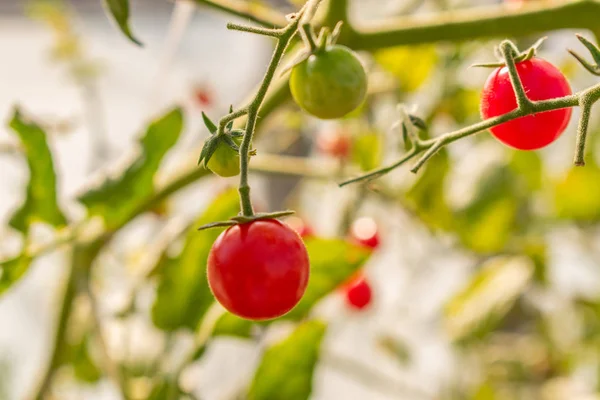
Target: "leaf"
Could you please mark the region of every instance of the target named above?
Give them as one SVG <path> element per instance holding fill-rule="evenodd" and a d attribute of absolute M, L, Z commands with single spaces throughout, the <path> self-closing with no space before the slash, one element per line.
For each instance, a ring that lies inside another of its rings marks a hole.
<path fill-rule="evenodd" d="M 458 213 L 457 218 L 460 222 L 457 226 L 459 227 L 459 234 L 464 245 L 477 252 L 484 253 L 491 253 L 503 250 L 514 232 L 518 223 L 522 224 L 527 221 L 523 218 L 519 219 L 518 213 L 520 204 L 519 195 L 522 193 L 517 190 L 518 179 L 512 171 L 504 165 L 493 169 L 482 178 L 478 184 L 477 191 L 472 202 L 464 209 Z"/>
<path fill-rule="evenodd" d="M 298 320 L 307 316 L 313 306 L 322 298 L 337 288 L 363 266 L 371 254 L 369 250 L 357 245 L 338 239 L 306 238 L 305 242 L 309 256 L 311 269 L 309 283 L 306 291 L 298 305 L 282 318 Z"/>
<path fill-rule="evenodd" d="M 429 226 L 442 229 L 450 229 L 454 223 L 453 217 L 450 208 L 447 203 L 444 189 L 446 178 L 450 169 L 448 155 L 445 150 L 441 150 L 436 156 L 430 159 L 421 175 L 417 181 L 407 193 L 406 198 L 408 202 L 412 207 L 417 215 Z"/>
<path fill-rule="evenodd" d="M 352 154 L 354 162 L 358 164 L 362 171 L 369 171 L 378 167 L 381 163 L 382 159 L 383 145 L 381 136 L 376 133 L 371 133 L 367 134 L 361 135 L 355 139 L 353 146 L 353 154 Z"/>
<path fill-rule="evenodd" d="M 451 339 L 456 340 L 464 339 L 476 333 L 481 334 L 478 330 L 484 327 L 488 329 L 507 314 L 519 296 L 532 280 L 534 267 L 531 261 L 524 257 L 498 257 L 487 261 L 466 286 L 447 303 L 444 310 L 444 325 Z"/>
<path fill-rule="evenodd" d="M 600 220 L 600 168 L 591 161 L 584 167 L 573 167 L 555 184 L 554 191 L 554 201 L 556 213 L 559 218 L 580 221 L 586 221 L 591 222 Z"/>
<path fill-rule="evenodd" d="M 543 168 L 543 164 L 539 154 L 531 151 L 520 151 L 516 150 L 512 152 L 510 160 L 509 167 L 514 173 L 517 176 L 525 183 L 527 191 L 532 192 L 538 190 L 542 187 Z"/>
<path fill-rule="evenodd" d="M 248 396 L 248 400 L 301 400 L 308 399 L 312 390 L 312 383 L 314 370 L 319 357 L 321 343 L 325 333 L 326 327 L 324 323 L 317 321 L 310 321 L 299 325 L 293 333 L 286 339 L 270 348 L 266 351 L 254 377 Z"/>
<path fill-rule="evenodd" d="M 183 248 L 180 254 L 174 258 L 167 259 L 165 267 L 160 269 L 157 296 L 152 308 L 152 320 L 158 328 L 169 331 L 181 328 L 188 328 L 194 330 L 214 300 L 207 283 L 206 270 L 207 258 L 213 243 L 223 229 L 215 229 L 198 231 L 194 228 L 188 234 Z M 239 203 L 236 190 L 232 189 L 218 196 L 199 218 L 194 225 L 200 225 L 216 220 L 223 220 L 238 212 L 239 208 Z"/>
<path fill-rule="evenodd" d="M 143 200 L 147 198 L 154 192 L 154 176 L 163 158 L 169 149 L 177 142 L 183 127 L 183 116 L 180 108 L 175 108 L 159 119 L 150 124 L 145 134 L 140 140 L 141 152 L 137 157 L 119 177 L 105 180 L 100 186 L 92 189 L 79 197 L 80 201 L 87 206 L 89 214 L 93 216 L 102 216 L 108 228 L 112 228 L 118 226 L 127 220 Z"/>
<path fill-rule="evenodd" d="M 438 60 L 438 56 L 435 47 L 431 45 L 422 45 L 420 46 L 402 46 L 394 47 L 377 51 L 374 55 L 375 60 L 384 69 L 393 75 L 398 79 L 401 89 L 408 92 L 416 91 L 430 76 L 434 70 Z"/>
<path fill-rule="evenodd" d="M 29 268 L 31 263 L 31 259 L 24 255 L 18 257 L 2 263 L 0 263 L 0 294 L 1 294 L 11 287 L 14 283 L 20 279 Z"/>
<path fill-rule="evenodd" d="M 123 33 L 128 38 L 137 45 L 141 46 L 143 44 L 138 40 L 136 39 L 131 31 L 129 23 L 130 13 L 129 0 L 104 0 L 105 6 L 112 16 L 114 20 Z"/>
<path fill-rule="evenodd" d="M 56 227 L 64 226 L 67 222 L 65 217 L 59 208 L 57 199 L 56 178 L 52 156 L 46 140 L 46 134 L 41 127 L 34 122 L 26 120 L 17 108 L 9 125 L 18 136 L 22 144 L 23 150 L 26 156 L 30 176 L 26 191 L 26 197 L 24 203 L 14 212 L 8 224 L 21 232 L 26 233 L 33 222 L 39 221 L 44 222 Z"/>
<path fill-rule="evenodd" d="M 246 338 L 250 338 L 253 324 L 253 322 L 236 316 L 226 311 L 217 321 L 213 329 L 212 336 L 232 336 Z"/>

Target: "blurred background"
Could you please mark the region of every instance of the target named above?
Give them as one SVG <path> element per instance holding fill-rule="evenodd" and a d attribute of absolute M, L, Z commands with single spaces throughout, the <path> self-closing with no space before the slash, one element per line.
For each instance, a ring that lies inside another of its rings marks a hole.
<path fill-rule="evenodd" d="M 397 160 L 404 151 L 397 104 L 404 104 L 429 125 L 423 136 L 442 134 L 479 121 L 479 93 L 490 70 L 468 66 L 493 61 L 496 40 L 396 47 L 360 54 L 370 74 L 369 100 L 360 110 L 342 120 L 323 122 L 308 116 L 289 101 L 273 101 L 274 111 L 260 121 L 255 170 L 251 177 L 256 206 L 263 211 L 291 208 L 312 232 L 314 264 L 324 268 L 325 293 L 319 293 L 302 318 L 255 326 L 236 320 L 223 320 L 222 311 L 208 298 L 203 266 L 208 246 L 216 236 L 196 233 L 194 226 L 236 213 L 235 180 L 195 175 L 195 182 L 147 206 L 144 212 L 108 217 L 150 193 L 129 188 L 141 175 L 96 197 L 80 195 L 101 186 L 106 176 L 117 181 L 126 167 L 158 158 L 148 170 L 150 192 L 184 171 L 194 170 L 200 146 L 208 134 L 201 117 L 202 110 L 214 120 L 226 114 L 230 104 L 240 105 L 261 81 L 273 47 L 269 39 L 224 29 L 233 18 L 187 1 L 138 0 L 131 2 L 131 25 L 145 46 L 137 47 L 120 35 L 97 0 L 2 2 L 0 12 L 0 116 L 0 260 L 18 256 L 24 247 L 50 250 L 16 267 L 0 269 L 0 400 L 34 399 L 50 364 L 53 372 L 46 399 L 121 399 L 124 386 L 130 399 L 394 399 L 599 399 L 600 375 L 600 169 L 597 165 L 599 119 L 593 116 L 587 167 L 572 169 L 578 109 L 561 139 L 540 152 L 515 152 L 484 133 L 451 144 L 414 176 L 407 165 L 372 183 L 338 188 L 337 181 Z M 104 212 L 104 223 L 117 232 L 94 260 L 93 269 L 77 279 L 63 345 L 54 356 L 56 330 L 62 314 L 72 247 L 51 245 L 72 234 L 72 227 Z M 473 0 L 361 0 L 352 2 L 351 15 L 357 21 L 486 5 Z M 572 31 L 550 32 L 538 55 L 560 67 L 576 92 L 597 82 L 565 50 L 580 46 Z M 142 140 L 148 126 L 177 105 L 183 110 L 183 129 L 172 145 Z M 341 286 L 358 269 L 372 296 L 365 307 L 356 307 Z M 16 106 L 25 124 L 35 121 L 46 147 L 15 134 Z M 322 340 L 303 337 L 299 328 L 319 319 L 328 325 Z M 298 2 L 262 2 L 284 13 L 295 10 Z M 516 42 L 524 50 L 540 37 L 519 37 Z M 212 318 L 220 329 L 205 333 Z M 522 6 L 514 1 L 504 7 Z"/>

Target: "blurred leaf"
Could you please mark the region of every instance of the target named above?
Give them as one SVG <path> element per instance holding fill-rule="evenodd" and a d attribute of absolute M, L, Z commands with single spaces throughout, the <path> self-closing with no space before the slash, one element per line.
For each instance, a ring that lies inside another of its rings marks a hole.
<path fill-rule="evenodd" d="M 326 328 L 324 323 L 317 321 L 308 321 L 298 326 L 294 332 L 285 340 L 273 346 L 266 351 L 254 377 L 248 396 L 248 400 L 304 400 L 309 398 L 312 390 L 312 383 L 314 370 L 319 357 L 320 347 Z"/>
<path fill-rule="evenodd" d="M 15 109 L 12 119 L 9 125 L 19 138 L 26 156 L 30 176 L 27 188 L 25 201 L 21 206 L 12 216 L 9 223 L 13 228 L 25 233 L 33 222 L 39 221 L 47 223 L 56 227 L 66 225 L 66 219 L 59 207 L 57 201 L 56 178 L 52 156 L 46 140 L 46 133 L 35 122 L 26 120 L 18 109 Z"/>
<path fill-rule="evenodd" d="M 498 257 L 487 261 L 473 277 L 466 287 L 449 300 L 444 309 L 445 328 L 452 340 L 460 340 L 475 335 L 480 337 L 494 327 L 509 311 L 519 296 L 530 283 L 534 268 L 531 261 L 524 257 Z"/>
<path fill-rule="evenodd" d="M 212 336 L 232 336 L 246 338 L 251 337 L 253 322 L 236 316 L 226 311 L 217 321 L 213 329 Z"/>
<path fill-rule="evenodd" d="M 453 224 L 453 219 L 451 211 L 446 201 L 445 188 L 445 182 L 449 169 L 448 153 L 442 149 L 436 156 L 430 159 L 420 177 L 406 195 L 407 200 L 414 210 L 417 215 L 429 226 L 442 229 L 450 229 Z"/>
<path fill-rule="evenodd" d="M 411 361 L 411 351 L 409 345 L 403 341 L 397 338 L 390 336 L 384 336 L 378 340 L 378 343 L 383 350 L 388 354 L 399 361 L 401 364 L 406 365 Z"/>
<path fill-rule="evenodd" d="M 155 325 L 161 329 L 170 331 L 186 327 L 194 330 L 199 322 L 214 300 L 207 283 L 206 266 L 208 255 L 213 243 L 222 231 L 222 229 L 212 229 L 200 231 L 192 229 L 187 236 L 183 249 L 177 257 L 171 259 L 167 259 L 166 264 L 159 272 L 159 281 L 156 298 L 152 308 L 152 318 Z M 226 220 L 239 211 L 239 202 L 236 190 L 232 189 L 218 196 L 196 221 L 195 226 L 199 226 L 217 220 Z"/>
<path fill-rule="evenodd" d="M 393 75 L 398 78 L 401 89 L 408 92 L 411 92 L 417 89 L 429 78 L 437 63 L 438 57 L 435 46 L 429 45 L 423 45 L 419 46 L 401 46 L 389 48 L 377 51 L 374 55 L 375 60 L 384 69 Z"/>
<path fill-rule="evenodd" d="M 473 395 L 472 400 L 495 400 L 497 399 L 496 395 L 496 391 L 492 385 L 488 382 L 485 382 L 477 388 L 477 389 Z"/>
<path fill-rule="evenodd" d="M 445 97 L 441 102 L 439 108 L 439 112 L 448 113 L 458 124 L 463 124 L 479 116 L 480 92 L 479 90 L 470 89 L 462 87 L 459 87 L 452 91 L 450 95 Z"/>
<path fill-rule="evenodd" d="M 19 280 L 28 269 L 31 263 L 31 259 L 24 255 L 18 257 L 7 261 L 0 264 L 0 294 L 1 294 L 11 287 L 12 284 Z"/>
<path fill-rule="evenodd" d="M 554 198 L 556 213 L 559 218 L 581 221 L 596 221 L 600 220 L 600 169 L 594 162 L 588 162 L 585 167 L 572 167 L 562 179 L 556 183 L 554 190 Z"/>
<path fill-rule="evenodd" d="M 87 206 L 90 215 L 103 217 L 108 228 L 115 227 L 127 220 L 139 205 L 140 201 L 151 195 L 154 189 L 153 183 L 155 174 L 158 169 L 163 158 L 169 149 L 177 142 L 183 127 L 183 117 L 181 109 L 175 108 L 151 124 L 140 141 L 141 151 L 139 155 L 120 176 L 114 179 L 107 179 L 100 186 L 89 191 L 80 196 L 79 200 Z"/>
<path fill-rule="evenodd" d="M 94 362 L 89 352 L 89 345 L 90 339 L 88 334 L 78 343 L 77 343 L 70 349 L 71 353 L 71 358 L 70 362 L 73 368 L 76 379 L 82 382 L 93 383 L 99 381 L 102 376 L 102 372 Z"/>
<path fill-rule="evenodd" d="M 352 159 L 364 171 L 369 171 L 376 168 L 381 164 L 383 147 L 382 139 L 381 135 L 374 133 L 369 133 L 358 136 L 354 141 Z"/>
<path fill-rule="evenodd" d="M 338 239 L 307 238 L 305 242 L 309 256 L 311 269 L 309 283 L 306 292 L 298 305 L 282 318 L 298 320 L 307 316 L 313 306 L 321 299 L 345 282 L 353 273 L 361 268 L 370 256 L 370 251 L 360 246 Z"/>
<path fill-rule="evenodd" d="M 104 0 L 104 4 L 118 26 L 126 37 L 136 44 L 141 46 L 143 44 L 134 37 L 129 24 L 130 13 L 129 0 Z"/>
<path fill-rule="evenodd" d="M 483 177 L 479 183 L 473 201 L 456 216 L 460 219 L 460 224 L 456 225 L 460 228 L 459 234 L 464 245 L 477 252 L 486 253 L 497 252 L 503 250 L 511 237 L 516 226 L 519 206 L 519 199 L 515 188 L 516 184 L 514 175 L 505 165 L 493 169 Z"/>
<path fill-rule="evenodd" d="M 523 151 L 513 150 L 509 164 L 509 168 L 513 171 L 515 175 L 521 178 L 521 180 L 525 182 L 527 191 L 533 192 L 540 189 L 542 185 L 543 169 L 542 161 L 538 153 L 531 151 Z"/>

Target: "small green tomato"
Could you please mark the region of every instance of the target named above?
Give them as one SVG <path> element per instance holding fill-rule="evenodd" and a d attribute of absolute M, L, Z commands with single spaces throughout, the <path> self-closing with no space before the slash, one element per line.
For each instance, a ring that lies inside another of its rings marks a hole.
<path fill-rule="evenodd" d="M 365 98 L 367 90 L 367 76 L 363 66 L 355 53 L 347 47 L 338 45 L 331 45 L 317 51 L 292 69 L 290 80 L 290 87 L 292 95 L 298 105 L 307 112 L 321 119 L 334 119 L 343 117 L 360 106 Z"/>
<path fill-rule="evenodd" d="M 217 148 L 206 164 L 206 168 L 210 169 L 214 173 L 222 177 L 232 177 L 238 175 L 240 172 L 240 161 L 238 153 L 223 141 L 219 141 Z M 242 139 L 241 137 L 237 138 L 233 138 L 234 141 L 238 146 L 241 145 Z"/>

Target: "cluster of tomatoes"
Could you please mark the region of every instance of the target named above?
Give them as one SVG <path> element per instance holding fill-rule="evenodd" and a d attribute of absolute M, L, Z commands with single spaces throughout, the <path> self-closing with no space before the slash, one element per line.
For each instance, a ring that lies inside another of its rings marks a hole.
<path fill-rule="evenodd" d="M 217 300 L 230 312 L 247 319 L 260 320 L 275 318 L 285 314 L 299 302 L 307 287 L 309 276 L 309 258 L 302 238 L 312 235 L 311 227 L 294 222 L 294 227 L 274 219 L 265 219 L 232 226 L 220 235 L 211 249 L 208 261 L 208 279 L 210 287 Z M 310 51 L 304 60 L 293 67 L 290 79 L 290 87 L 293 98 L 302 109 L 319 119 L 334 119 L 343 117 L 356 109 L 364 102 L 367 91 L 367 74 L 357 55 L 347 47 L 328 43 Z M 511 147 L 524 150 L 539 149 L 555 141 L 565 129 L 571 117 L 571 108 L 565 108 L 521 117 L 490 128 L 491 133 L 500 141 Z M 536 101 L 561 97 L 572 94 L 568 82 L 556 67 L 544 60 L 534 57 L 516 63 L 516 68 L 529 100 Z M 507 67 L 499 67 L 493 71 L 487 80 L 482 91 L 480 111 L 483 118 L 493 118 L 515 110 L 517 103 Z M 241 139 L 232 135 L 231 140 L 221 141 L 209 160 L 204 161 L 206 167 L 221 176 L 239 175 L 239 157 L 236 148 Z M 366 307 L 371 303 L 372 289 L 363 274 L 359 273 L 342 286 L 348 305 L 356 310 Z M 350 154 L 350 138 L 337 134 L 319 137 L 317 145 L 322 152 L 343 159 Z M 373 249 L 379 244 L 376 226 L 370 225 L 365 236 L 365 221 L 358 220 L 350 233 L 351 240 Z"/>

